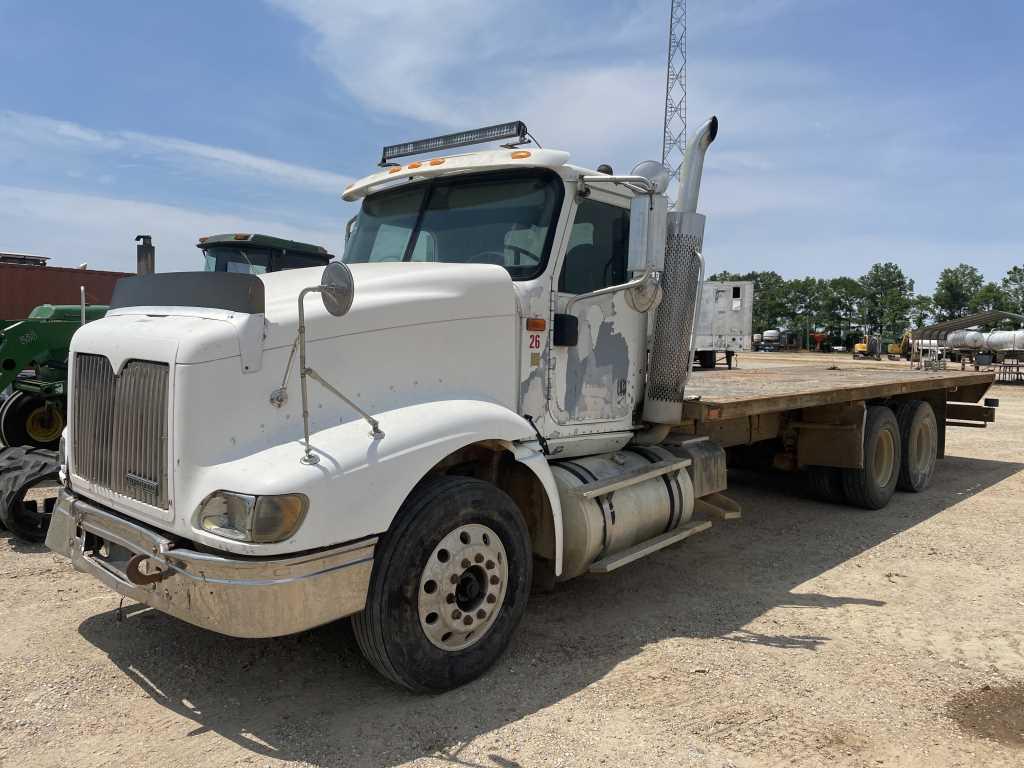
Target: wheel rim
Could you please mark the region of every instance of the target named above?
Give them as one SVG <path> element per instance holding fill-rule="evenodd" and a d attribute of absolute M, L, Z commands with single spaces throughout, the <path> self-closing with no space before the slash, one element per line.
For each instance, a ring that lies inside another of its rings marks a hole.
<path fill-rule="evenodd" d="M 26 434 L 34 441 L 41 443 L 50 443 L 59 439 L 64 427 L 64 420 L 58 409 L 48 404 L 43 404 L 32 411 L 28 416 L 25 423 Z"/>
<path fill-rule="evenodd" d="M 887 486 L 892 477 L 895 464 L 895 441 L 891 432 L 883 429 L 879 433 L 872 464 L 875 478 L 877 485 L 881 487 Z"/>
<path fill-rule="evenodd" d="M 498 535 L 488 526 L 477 524 L 465 524 L 451 531 L 437 544 L 424 567 L 419 584 L 418 609 L 421 627 L 429 641 L 435 646 L 446 651 L 462 650 L 480 641 L 492 626 L 504 603 L 508 579 L 508 563 L 505 549 Z"/>

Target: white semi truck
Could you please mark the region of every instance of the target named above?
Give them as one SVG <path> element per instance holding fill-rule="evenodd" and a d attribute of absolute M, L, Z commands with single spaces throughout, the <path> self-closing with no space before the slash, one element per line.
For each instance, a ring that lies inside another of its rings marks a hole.
<path fill-rule="evenodd" d="M 123 280 L 107 316 L 78 330 L 71 347 L 70 417 L 61 455 L 63 488 L 52 516 L 46 544 L 120 594 L 202 627 L 241 638 L 286 635 L 352 615 L 358 644 L 379 672 L 415 691 L 445 690 L 473 679 L 489 668 L 509 644 L 534 584 L 548 586 L 587 573 L 607 573 L 687 537 L 734 511 L 726 498 L 726 450 L 758 443 L 773 446 L 777 465 L 807 471 L 821 494 L 869 509 L 884 506 L 896 488 L 923 489 L 942 450 L 947 418 L 988 422 L 993 408 L 974 404 L 992 382 L 991 374 L 893 371 L 731 372 L 691 379 L 691 337 L 702 269 L 703 218 L 696 210 L 704 154 L 718 131 L 714 117 L 697 131 L 686 154 L 677 206 L 668 212 L 666 170 L 652 162 L 623 177 L 570 165 L 568 152 L 526 146 L 521 122 L 385 148 L 383 169 L 347 187 L 344 198 L 362 203 L 341 263 L 272 274 L 162 274 Z M 459 155 L 445 154 L 449 148 L 509 138 L 512 145 Z"/>

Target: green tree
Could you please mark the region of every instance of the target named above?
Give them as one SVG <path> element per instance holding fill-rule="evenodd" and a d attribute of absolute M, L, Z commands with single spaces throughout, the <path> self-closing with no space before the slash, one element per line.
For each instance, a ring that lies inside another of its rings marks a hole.
<path fill-rule="evenodd" d="M 994 282 L 987 282 L 973 295 L 969 303 L 970 312 L 974 313 L 993 310 L 1000 310 L 1007 311 L 1009 304 L 1009 299 L 1006 293 L 1000 285 Z"/>
<path fill-rule="evenodd" d="M 784 318 L 789 330 L 799 332 L 801 339 L 806 343 L 810 332 L 817 329 L 820 314 L 822 308 L 820 283 L 825 282 L 809 277 L 786 281 L 784 291 L 785 314 Z"/>
<path fill-rule="evenodd" d="M 1006 309 L 1017 314 L 1024 314 L 1024 267 L 1014 266 L 1007 272 L 1006 276 L 1002 279 L 1001 286 L 1006 298 Z"/>
<path fill-rule="evenodd" d="M 859 280 L 863 294 L 860 305 L 863 323 L 869 333 L 878 333 L 885 339 L 899 339 L 909 324 L 910 312 L 914 295 L 914 281 L 906 276 L 896 263 L 875 263 Z"/>
<path fill-rule="evenodd" d="M 847 277 L 839 277 L 822 281 L 821 286 L 820 310 L 819 321 L 834 343 L 844 343 L 845 338 L 850 334 L 852 326 L 859 322 L 859 307 L 863 297 L 862 287 L 857 280 Z"/>
<path fill-rule="evenodd" d="M 929 324 L 930 320 L 935 316 L 936 309 L 931 296 L 920 294 L 913 298 L 910 311 L 910 317 L 914 328 L 921 328 Z"/>
<path fill-rule="evenodd" d="M 948 320 L 966 316 L 970 311 L 970 304 L 973 297 L 983 287 L 984 278 L 977 268 L 962 263 L 957 266 L 944 269 L 940 274 L 933 297 L 937 310 L 937 319 Z"/>

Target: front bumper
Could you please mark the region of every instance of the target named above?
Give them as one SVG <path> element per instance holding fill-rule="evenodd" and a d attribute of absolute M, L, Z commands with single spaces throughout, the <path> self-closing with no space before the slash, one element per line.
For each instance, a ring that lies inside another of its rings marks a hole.
<path fill-rule="evenodd" d="M 271 637 L 295 633 L 356 613 L 364 608 L 372 566 L 376 538 L 321 551 L 283 558 L 245 558 L 211 554 L 180 547 L 153 529 L 128 520 L 61 489 L 45 542 L 52 551 L 70 558 L 76 570 L 90 574 L 120 594 L 188 622 L 227 635 L 239 637 Z"/>

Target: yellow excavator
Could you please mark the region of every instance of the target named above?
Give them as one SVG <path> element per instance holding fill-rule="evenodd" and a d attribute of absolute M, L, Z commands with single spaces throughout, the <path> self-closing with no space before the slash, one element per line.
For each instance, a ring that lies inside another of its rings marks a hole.
<path fill-rule="evenodd" d="M 861 341 L 854 344 L 853 359 L 864 359 L 881 360 L 881 339 L 877 336 L 865 335 Z"/>
<path fill-rule="evenodd" d="M 891 360 L 910 360 L 912 351 L 911 335 L 911 331 L 907 329 L 899 341 L 888 344 L 887 349 L 887 357 Z"/>

